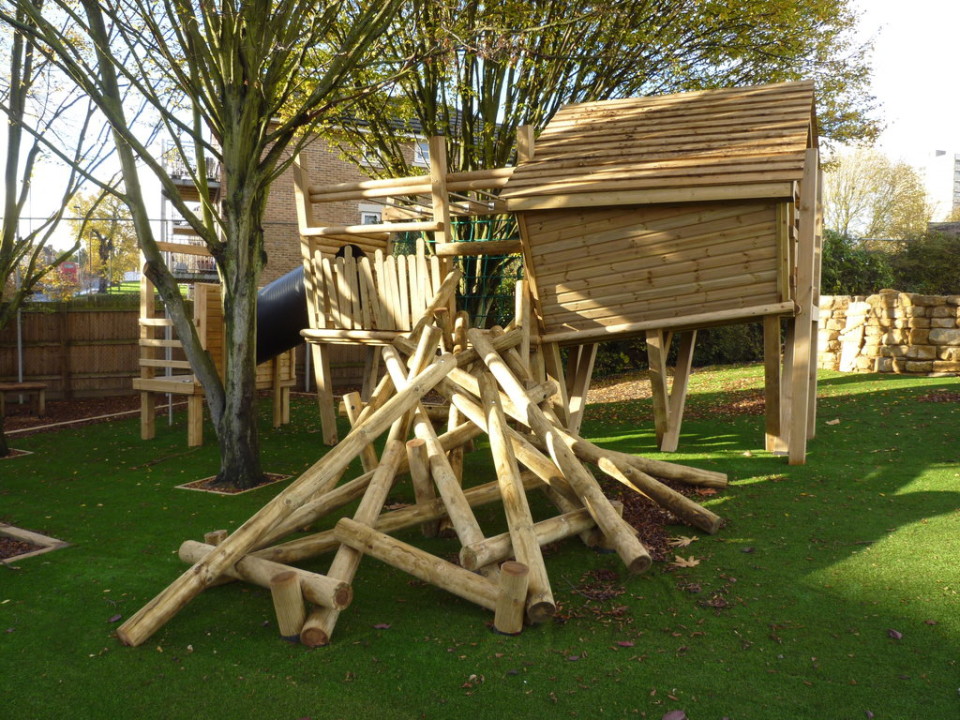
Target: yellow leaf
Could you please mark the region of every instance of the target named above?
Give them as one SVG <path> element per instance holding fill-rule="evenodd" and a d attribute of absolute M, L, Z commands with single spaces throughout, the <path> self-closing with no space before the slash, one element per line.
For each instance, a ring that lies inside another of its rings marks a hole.
<path fill-rule="evenodd" d="M 680 548 L 688 546 L 699 539 L 697 537 L 679 536 L 678 537 L 670 538 L 668 540 L 668 544 L 672 547 Z"/>
<path fill-rule="evenodd" d="M 700 560 L 692 556 L 686 559 L 681 556 L 677 555 L 674 560 L 673 565 L 677 567 L 694 567 L 700 564 Z"/>

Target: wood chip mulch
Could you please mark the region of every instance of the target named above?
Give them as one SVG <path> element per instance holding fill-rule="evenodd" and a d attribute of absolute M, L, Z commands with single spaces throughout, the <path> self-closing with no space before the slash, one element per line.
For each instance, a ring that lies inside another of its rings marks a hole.
<path fill-rule="evenodd" d="M 28 542 L 13 538 L 4 535 L 0 535 L 0 560 L 4 560 L 41 549 L 41 547 Z"/>

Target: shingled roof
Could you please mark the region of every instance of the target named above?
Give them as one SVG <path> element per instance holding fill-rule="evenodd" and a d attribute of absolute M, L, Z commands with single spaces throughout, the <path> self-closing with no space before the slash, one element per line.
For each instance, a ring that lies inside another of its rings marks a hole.
<path fill-rule="evenodd" d="M 817 146 L 813 82 L 807 81 L 568 105 L 560 110 L 536 140 L 534 160 L 519 164 L 502 194 L 511 210 L 737 199 L 793 197 L 794 185 L 802 177 L 805 149 Z"/>

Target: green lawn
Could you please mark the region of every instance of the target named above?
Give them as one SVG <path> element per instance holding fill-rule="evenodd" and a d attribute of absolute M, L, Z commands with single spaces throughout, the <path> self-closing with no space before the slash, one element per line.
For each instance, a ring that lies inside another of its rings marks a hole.
<path fill-rule="evenodd" d="M 368 558 L 359 569 L 353 605 L 342 614 L 331 646 L 312 650 L 279 639 L 268 591 L 237 583 L 207 590 L 140 648 L 122 647 L 112 635 L 120 617 L 127 618 L 184 570 L 175 553 L 182 540 L 243 523 L 276 489 L 223 498 L 174 488 L 216 470 L 216 448 L 186 449 L 184 417 L 159 425 L 157 440 L 142 443 L 137 419 L 17 439 L 12 444 L 35 454 L 0 463 L 0 520 L 66 540 L 72 547 L 0 568 L 0 672 L 5 679 L 1 718 L 377 718 L 657 718 L 682 708 L 690 720 L 920 718 L 960 718 L 960 563 L 960 382 L 955 378 L 914 378 L 823 373 L 816 435 L 805 466 L 794 467 L 762 450 L 762 415 L 730 414 L 729 405 L 754 406 L 763 368 L 751 366 L 695 373 L 679 452 L 669 457 L 655 453 L 649 400 L 591 407 L 583 433 L 604 446 L 727 472 L 732 486 L 702 501 L 729 522 L 715 537 L 678 526 L 674 534 L 699 538 L 681 552 L 700 564 L 678 570 L 659 563 L 641 577 L 625 578 L 617 555 L 596 554 L 572 539 L 547 556 L 547 563 L 560 611 L 556 620 L 509 638 L 491 633 L 492 615 Z M 297 474 L 323 453 L 314 403 L 295 403 L 293 424 L 262 436 L 266 470 Z M 456 552 L 454 541 L 422 541 L 413 533 L 401 536 L 444 556 Z M 468 464 L 468 483 L 492 479 L 489 461 Z M 493 507 L 478 516 L 494 532 L 502 525 Z M 324 573 L 328 560 L 320 559 L 308 567 Z"/>

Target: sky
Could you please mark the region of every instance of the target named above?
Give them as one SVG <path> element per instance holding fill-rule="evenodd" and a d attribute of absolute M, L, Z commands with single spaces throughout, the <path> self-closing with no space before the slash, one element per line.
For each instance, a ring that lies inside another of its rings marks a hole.
<path fill-rule="evenodd" d="M 937 204 L 934 219 L 941 219 L 949 210 L 954 155 L 960 154 L 960 51 L 960 0 L 854 0 L 862 12 L 860 28 L 863 37 L 875 39 L 873 92 L 881 103 L 887 127 L 877 147 L 892 159 L 901 159 L 924 171 L 931 199 Z"/>

